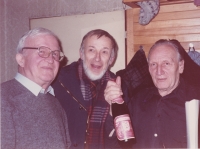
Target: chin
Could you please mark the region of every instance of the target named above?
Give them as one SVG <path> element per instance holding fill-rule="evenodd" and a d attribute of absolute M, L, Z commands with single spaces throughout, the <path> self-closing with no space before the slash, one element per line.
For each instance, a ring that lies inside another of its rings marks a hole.
<path fill-rule="evenodd" d="M 99 74 L 95 74 L 89 70 L 85 70 L 85 72 L 88 77 L 89 78 L 94 81 L 97 80 L 101 79 L 105 73 L 105 71 L 103 71 Z"/>
<path fill-rule="evenodd" d="M 54 77 L 50 76 L 43 76 L 41 79 L 46 82 L 52 82 L 54 79 Z"/>
<path fill-rule="evenodd" d="M 93 81 L 101 79 L 107 70 L 108 69 L 102 70 L 99 74 L 95 74 L 89 69 L 88 69 L 86 65 L 83 65 L 84 71 L 87 76 L 87 77 Z"/>
<path fill-rule="evenodd" d="M 156 87 L 160 90 L 167 90 L 169 87 L 170 86 L 164 85 L 159 85 Z"/>

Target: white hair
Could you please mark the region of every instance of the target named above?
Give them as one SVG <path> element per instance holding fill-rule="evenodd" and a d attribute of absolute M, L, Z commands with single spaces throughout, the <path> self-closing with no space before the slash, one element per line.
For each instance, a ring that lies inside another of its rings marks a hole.
<path fill-rule="evenodd" d="M 18 45 L 16 49 L 17 53 L 20 53 L 25 44 L 26 40 L 31 37 L 34 37 L 40 35 L 51 35 L 56 38 L 59 44 L 60 44 L 60 41 L 56 35 L 51 31 L 45 28 L 39 27 L 37 28 L 33 28 L 35 29 L 30 30 L 23 35 L 20 39 Z"/>

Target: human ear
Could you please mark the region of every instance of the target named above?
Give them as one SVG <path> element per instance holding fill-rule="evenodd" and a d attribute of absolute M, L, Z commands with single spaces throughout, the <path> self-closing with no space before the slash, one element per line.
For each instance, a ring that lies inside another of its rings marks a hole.
<path fill-rule="evenodd" d="M 113 65 L 112 64 L 114 60 L 114 58 L 115 57 L 111 56 L 109 61 L 109 65 Z"/>
<path fill-rule="evenodd" d="M 113 50 L 111 53 L 111 55 L 109 61 L 109 65 L 112 65 L 115 59 L 115 55 Z"/>
<path fill-rule="evenodd" d="M 84 59 L 84 50 L 81 48 L 79 51 L 80 57 L 83 61 Z"/>
<path fill-rule="evenodd" d="M 179 72 L 180 74 L 183 73 L 184 69 L 184 60 L 181 60 L 179 63 Z"/>
<path fill-rule="evenodd" d="M 25 58 L 23 54 L 19 53 L 17 53 L 16 56 L 16 60 L 18 64 L 20 67 L 24 67 L 25 63 Z"/>

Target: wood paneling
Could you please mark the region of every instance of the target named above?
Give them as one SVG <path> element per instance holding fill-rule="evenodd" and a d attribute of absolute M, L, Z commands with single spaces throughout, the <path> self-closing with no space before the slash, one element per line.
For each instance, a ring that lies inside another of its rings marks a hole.
<path fill-rule="evenodd" d="M 140 45 L 142 45 L 146 54 L 147 54 L 150 48 L 157 40 L 162 39 L 176 39 L 181 42 L 181 44 L 187 52 L 189 43 L 193 43 L 196 50 L 200 52 L 200 7 L 196 7 L 193 3 L 183 3 L 185 4 L 164 5 L 160 6 L 160 10 L 157 16 L 147 25 L 141 25 L 138 23 L 139 13 L 140 8 L 135 8 L 126 10 L 126 17 L 127 39 L 127 65 L 135 53 L 139 48 Z"/>
<path fill-rule="evenodd" d="M 135 14 L 132 13 L 134 12 L 133 9 L 131 9 L 126 11 L 125 12 L 125 20 L 126 20 L 125 22 L 126 34 L 127 32 L 126 37 L 126 44 L 125 42 L 126 46 L 126 64 L 127 64 L 135 53 L 133 40 L 134 38 L 133 23 L 134 25 L 133 20 L 135 18 L 131 17 Z"/>
<path fill-rule="evenodd" d="M 195 0 L 160 0 L 160 5 L 170 5 L 174 4 L 187 3 L 193 2 Z M 123 3 L 133 8 L 137 8 L 138 6 L 136 3 L 140 1 L 146 1 L 144 0 L 123 0 Z"/>

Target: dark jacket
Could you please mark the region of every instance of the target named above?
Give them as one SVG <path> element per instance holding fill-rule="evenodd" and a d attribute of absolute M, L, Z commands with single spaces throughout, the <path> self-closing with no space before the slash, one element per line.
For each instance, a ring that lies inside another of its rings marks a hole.
<path fill-rule="evenodd" d="M 78 148 L 83 149 L 84 147 L 87 123 L 87 113 L 72 97 L 61 85 L 60 82 L 62 82 L 64 86 L 68 89 L 75 98 L 79 100 L 80 103 L 84 106 L 85 106 L 84 100 L 81 92 L 79 79 L 78 74 L 78 64 L 79 63 L 75 62 L 71 64 L 62 68 L 61 69 L 58 76 L 54 82 L 53 81 L 53 86 L 55 93 L 56 98 L 58 98 L 58 99 L 65 110 L 68 118 L 70 136 L 72 144 L 71 148 Z M 114 136 L 110 138 L 108 136 L 114 127 L 113 125 L 113 121 L 112 117 L 108 114 L 105 126 L 105 148 L 116 148 L 117 144 L 116 140 L 116 136 L 114 133 Z"/>
<path fill-rule="evenodd" d="M 185 102 L 194 99 L 200 99 L 200 88 L 189 86 L 185 81 L 181 79 L 179 86 L 171 93 L 163 97 L 159 95 L 158 90 L 154 87 L 147 88 L 143 89 L 136 95 L 132 98 L 128 105 L 131 112 L 131 116 L 136 138 L 136 142 L 134 146 L 136 148 L 187 148 L 187 142 L 186 123 Z"/>

